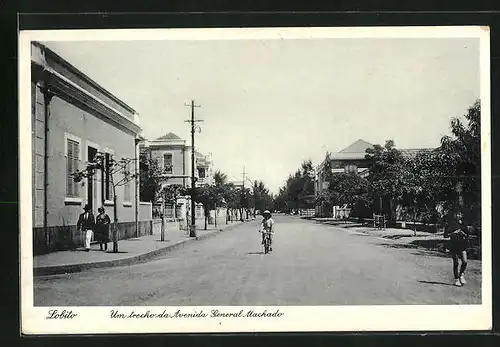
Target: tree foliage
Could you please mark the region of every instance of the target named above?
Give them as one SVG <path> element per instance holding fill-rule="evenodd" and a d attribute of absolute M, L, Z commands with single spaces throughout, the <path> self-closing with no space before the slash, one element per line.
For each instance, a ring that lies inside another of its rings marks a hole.
<path fill-rule="evenodd" d="M 313 208 L 315 204 L 314 187 L 314 169 L 311 160 L 305 160 L 293 175 L 289 175 L 284 187 L 281 188 L 278 195 L 275 200 L 275 203 L 280 210 L 289 211 L 304 208 Z"/>
<path fill-rule="evenodd" d="M 344 173 L 332 174 L 330 152 L 325 155 L 323 180 L 329 183 L 327 189 L 320 189 L 314 199 L 314 203 L 325 211 L 331 210 L 334 205 L 343 205 L 354 206 L 360 203 L 373 208 L 373 212 L 389 213 L 393 218 L 396 205 L 405 209 L 406 218 L 427 222 L 446 218 L 458 211 L 472 224 L 479 223 L 481 202 L 481 176 L 480 101 L 476 100 L 461 119 L 453 117 L 450 123 L 451 134 L 442 137 L 440 146 L 432 150 L 422 150 L 414 155 L 408 155 L 397 149 L 393 140 L 386 141 L 384 145 L 375 145 L 367 150 L 366 156 L 368 160 L 369 176 L 365 178 L 355 174 Z M 313 183 L 310 174 L 312 167 L 310 161 L 303 163 L 295 173 L 290 175 L 274 200 L 279 209 L 287 211 L 308 206 L 310 202 L 309 197 L 313 190 Z"/>
<path fill-rule="evenodd" d="M 145 152 L 141 152 L 139 157 L 140 173 L 139 177 L 140 181 L 140 200 L 147 202 L 156 202 L 159 196 L 161 189 L 161 181 L 160 176 L 164 170 L 161 169 L 157 159 L 150 158 L 149 154 Z"/>

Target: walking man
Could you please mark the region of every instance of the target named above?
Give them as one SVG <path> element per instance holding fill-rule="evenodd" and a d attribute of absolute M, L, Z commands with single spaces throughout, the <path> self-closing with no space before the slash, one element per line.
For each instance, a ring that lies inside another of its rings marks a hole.
<path fill-rule="evenodd" d="M 87 203 L 84 207 L 84 211 L 79 217 L 77 224 L 77 230 L 80 230 L 85 233 L 85 251 L 88 252 L 90 251 L 90 244 L 93 233 L 95 226 L 95 219 L 90 207 Z"/>
<path fill-rule="evenodd" d="M 467 227 L 463 222 L 462 216 L 459 212 L 456 216 L 457 220 L 456 226 L 449 229 L 445 229 L 444 238 L 450 237 L 450 242 L 449 247 L 452 258 L 453 264 L 453 270 L 455 281 L 455 286 L 461 286 L 467 283 L 464 277 L 464 273 L 466 269 L 467 265 L 467 249 L 469 246 L 469 232 Z M 461 262 L 460 267 L 459 266 L 459 261 Z"/>

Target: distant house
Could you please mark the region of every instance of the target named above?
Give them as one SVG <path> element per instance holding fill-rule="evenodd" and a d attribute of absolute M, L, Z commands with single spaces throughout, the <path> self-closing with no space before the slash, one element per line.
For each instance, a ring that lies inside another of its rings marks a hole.
<path fill-rule="evenodd" d="M 195 151 L 195 160 L 196 170 L 195 174 L 197 178 L 196 185 L 199 186 L 212 184 L 214 183 L 213 176 L 213 170 L 211 158 L 208 156 L 204 155 L 197 151 Z"/>
<path fill-rule="evenodd" d="M 330 153 L 330 159 L 331 169 L 333 174 L 340 173 L 356 173 L 366 178 L 369 174 L 369 161 L 366 157 L 366 150 L 373 147 L 374 145 L 362 139 L 359 139 L 347 147 L 338 152 Z M 323 190 L 328 189 L 327 175 L 326 168 L 326 159 L 316 168 L 315 183 L 315 194 L 319 193 Z M 406 157 L 414 157 L 418 152 L 431 150 L 426 148 L 420 149 L 397 149 Z M 339 206 L 334 206 L 333 216 L 344 213 Z M 341 208 L 346 208 L 345 206 Z M 316 210 L 318 211 L 318 206 Z"/>
<path fill-rule="evenodd" d="M 141 151 L 149 155 L 151 159 L 156 159 L 163 172 L 162 186 L 177 185 L 186 188 L 191 188 L 191 146 L 186 144 L 186 140 L 182 139 L 176 134 L 170 132 L 153 140 L 147 140 L 141 141 L 140 145 Z M 195 176 L 196 180 L 195 185 L 199 186 L 213 183 L 211 159 L 195 150 Z M 178 197 L 177 202 L 167 204 L 165 213 L 168 218 L 174 218 L 178 220 L 185 220 L 190 207 L 189 196 Z M 203 218 L 201 205 L 196 205 L 196 218 Z"/>
<path fill-rule="evenodd" d="M 360 139 L 338 152 L 330 154 L 330 161 L 332 169 L 332 173 L 353 172 L 365 176 L 368 174 L 368 161 L 365 157 L 367 148 L 373 148 L 373 144 Z M 324 189 L 328 189 L 328 182 L 326 181 L 327 173 L 325 171 L 326 161 L 323 161 L 316 169 L 315 191 L 319 192 Z"/>
<path fill-rule="evenodd" d="M 72 173 L 82 169 L 100 152 L 105 156 L 105 166 L 112 159 L 130 158 L 135 159 L 138 154 L 138 141 L 141 131 L 137 112 L 57 54 L 42 44 L 33 41 L 31 48 L 31 86 L 33 185 L 33 208 L 34 252 L 37 254 L 77 247 L 83 243 L 83 236 L 76 231 L 76 222 L 85 204 L 89 204 L 96 215 L 99 206 L 104 206 L 108 215 L 113 219 L 113 190 L 111 186 L 110 173 L 106 168 L 101 169 L 93 176 L 78 183 L 73 180 Z M 119 228 L 120 238 L 135 236 L 141 232 L 138 220 L 138 189 L 137 182 L 133 180 L 124 185 L 117 187 L 117 212 L 120 223 Z M 130 171 L 138 172 L 138 166 L 131 163 Z"/>

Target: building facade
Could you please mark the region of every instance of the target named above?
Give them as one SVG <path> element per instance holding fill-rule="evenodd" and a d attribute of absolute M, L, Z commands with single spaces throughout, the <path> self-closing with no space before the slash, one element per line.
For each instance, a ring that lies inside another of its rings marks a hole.
<path fill-rule="evenodd" d="M 147 153 L 151 159 L 156 160 L 163 173 L 163 177 L 161 183 L 162 187 L 177 185 L 184 188 L 191 188 L 191 155 L 192 151 L 191 146 L 187 145 L 185 140 L 175 134 L 170 132 L 154 140 L 145 140 L 140 142 L 140 151 Z M 196 180 L 195 185 L 200 186 L 213 183 L 212 163 L 211 158 L 195 151 L 195 176 Z M 187 194 L 186 196 L 179 196 L 175 203 L 166 203 L 164 214 L 166 218 L 186 222 L 187 218 L 190 213 L 190 198 Z M 155 204 L 155 216 L 161 215 L 163 207 L 161 198 Z M 196 204 L 196 218 L 203 218 L 203 210 L 201 204 Z"/>
<path fill-rule="evenodd" d="M 368 174 L 368 160 L 365 158 L 367 149 L 373 147 L 373 145 L 361 139 L 360 139 L 337 153 L 331 153 L 330 158 L 332 173 L 353 172 L 365 176 Z M 316 168 L 315 187 L 315 193 L 318 193 L 322 190 L 328 188 L 328 182 L 326 181 L 327 173 L 325 170 L 326 162 L 325 160 Z"/>
<path fill-rule="evenodd" d="M 78 247 L 83 241 L 83 236 L 76 231 L 76 223 L 84 205 L 89 204 L 96 215 L 98 207 L 103 206 L 112 220 L 114 216 L 112 183 L 109 170 L 99 168 L 93 176 L 76 183 L 71 174 L 82 169 L 100 153 L 108 164 L 111 159 L 129 158 L 133 159 L 128 170 L 133 173 L 138 173 L 138 139 L 141 131 L 138 114 L 129 106 L 106 90 L 57 54 L 42 44 L 33 42 L 31 48 L 32 144 L 32 155 L 34 252 L 38 254 L 62 249 Z M 116 191 L 120 238 L 140 233 L 138 219 L 138 180 L 131 180 L 126 184 L 116 187 Z M 120 179 L 113 176 L 116 181 Z"/>

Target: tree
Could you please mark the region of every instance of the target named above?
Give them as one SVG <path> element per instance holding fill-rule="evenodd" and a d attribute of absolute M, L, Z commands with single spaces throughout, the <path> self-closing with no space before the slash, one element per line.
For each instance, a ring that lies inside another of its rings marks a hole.
<path fill-rule="evenodd" d="M 188 190 L 181 185 L 177 184 L 172 184 L 170 185 L 166 185 L 162 190 L 162 197 L 166 203 L 168 203 L 173 204 L 174 218 L 175 219 L 177 219 L 176 210 L 177 201 L 179 197 L 183 196 L 188 194 Z"/>
<path fill-rule="evenodd" d="M 319 216 L 330 217 L 332 216 L 333 206 L 338 204 L 338 197 L 336 193 L 328 189 L 333 178 L 333 169 L 331 156 L 331 152 L 326 152 L 325 158 L 323 162 L 322 179 L 323 182 L 326 183 L 326 187 L 319 187 L 319 191 L 316 193 L 315 200 L 315 205 L 320 207 Z"/>
<path fill-rule="evenodd" d="M 310 208 L 314 206 L 315 199 L 314 196 L 314 171 L 311 160 L 305 160 L 301 165 L 299 169 L 293 175 L 289 175 L 284 187 L 280 191 L 278 195 L 278 204 L 286 211 L 297 210 L 303 208 Z"/>
<path fill-rule="evenodd" d="M 394 140 L 387 140 L 384 146 L 376 145 L 366 150 L 366 157 L 369 161 L 369 165 L 370 175 L 368 176 L 369 188 L 369 192 L 373 200 L 379 200 L 379 213 L 389 212 L 389 218 L 393 219 L 393 198 L 399 195 L 399 191 L 402 185 L 400 168 L 403 162 L 403 156 L 401 152 L 395 148 Z M 389 201 L 390 207 L 384 206 L 384 201 Z"/>
<path fill-rule="evenodd" d="M 444 210 L 449 208 L 449 201 L 455 200 L 456 194 L 453 181 L 450 177 L 449 173 L 453 171 L 453 164 L 448 156 L 439 148 L 429 151 L 421 151 L 417 153 L 415 157 L 406 158 L 401 162 L 399 170 L 401 183 L 398 189 L 396 198 L 399 203 L 407 212 L 405 218 L 407 220 L 426 222 L 438 222 L 440 217 L 437 206 L 441 206 Z"/>
<path fill-rule="evenodd" d="M 330 194 L 331 203 L 339 205 L 346 205 L 353 210 L 365 208 L 369 202 L 368 189 L 368 180 L 355 173 L 337 173 L 339 174 L 332 175 L 327 192 Z"/>
<path fill-rule="evenodd" d="M 227 196 L 226 191 L 229 189 L 227 185 L 227 175 L 223 173 L 220 171 L 216 171 L 214 175 L 214 182 L 216 193 L 218 197 L 220 204 L 216 205 L 215 208 L 215 216 L 214 220 L 216 228 L 217 226 L 217 217 L 218 211 L 217 207 L 221 206 L 227 206 L 226 197 Z M 226 225 L 227 223 L 227 216 L 226 218 Z M 227 209 L 226 212 L 228 212 Z"/>
<path fill-rule="evenodd" d="M 214 210 L 217 205 L 221 205 L 223 202 L 222 197 L 217 191 L 215 185 L 204 185 L 206 186 L 196 187 L 195 192 L 194 201 L 203 205 L 204 213 L 204 218 L 205 222 L 204 225 L 204 229 L 207 230 L 207 226 L 210 210 Z"/>
<path fill-rule="evenodd" d="M 136 178 L 136 175 L 130 172 L 130 164 L 136 159 L 128 158 L 122 158 L 118 161 L 115 160 L 113 156 L 111 156 L 109 162 L 105 164 L 105 158 L 104 153 L 98 152 L 95 156 L 93 161 L 89 162 L 84 169 L 73 173 L 72 176 L 75 182 L 79 182 L 86 178 L 91 178 L 100 170 L 105 170 L 109 174 L 113 195 L 114 220 L 112 233 L 113 235 L 113 253 L 118 253 L 118 244 L 117 225 L 118 221 L 117 210 L 117 202 L 116 187 L 124 185 Z"/>
<path fill-rule="evenodd" d="M 145 152 L 141 152 L 139 157 L 140 173 L 139 179 L 140 191 L 140 200 L 153 203 L 157 201 L 158 195 L 161 189 L 161 180 L 160 176 L 164 171 L 161 169 L 157 159 L 150 158 L 149 153 Z"/>
<path fill-rule="evenodd" d="M 443 155 L 447 157 L 454 167 L 451 178 L 455 183 L 458 199 L 455 209 L 463 213 L 466 219 L 480 221 L 481 193 L 481 143 L 480 132 L 481 128 L 480 124 L 481 108 L 480 100 L 476 100 L 473 105 L 469 108 L 464 116 L 466 123 L 465 125 L 459 118 L 453 118 L 451 122 L 451 136 L 444 136 L 441 140 L 441 148 Z"/>
<path fill-rule="evenodd" d="M 263 181 L 259 181 L 255 180 L 253 183 L 252 191 L 253 207 L 257 210 L 263 211 L 267 209 L 272 210 L 274 209 L 273 198 Z"/>
<path fill-rule="evenodd" d="M 220 171 L 216 171 L 214 174 L 214 183 L 215 185 L 220 187 L 226 184 L 227 182 L 227 175 L 223 173 Z"/>

